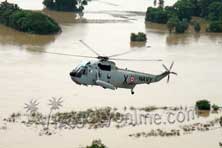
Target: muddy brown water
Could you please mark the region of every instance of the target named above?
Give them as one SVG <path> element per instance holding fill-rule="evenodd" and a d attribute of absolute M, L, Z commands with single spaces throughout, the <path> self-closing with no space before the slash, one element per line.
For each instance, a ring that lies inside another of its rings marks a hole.
<path fill-rule="evenodd" d="M 56 12 L 45 10 L 40 0 L 36 1 L 20 0 L 9 0 L 9 2 L 15 2 L 25 9 L 31 9 L 44 12 L 58 21 L 62 28 L 63 32 L 56 35 L 43 36 L 35 35 L 19 32 L 7 27 L 0 25 L 0 87 L 1 91 L 0 100 L 0 117 L 2 118 L 6 115 L 16 111 L 24 112 L 24 104 L 31 99 L 38 99 L 40 103 L 39 110 L 48 113 L 48 101 L 52 96 L 59 97 L 63 97 L 64 101 L 62 110 L 81 109 L 98 106 L 114 106 L 118 107 L 131 106 L 143 106 L 147 105 L 168 106 L 193 105 L 196 100 L 205 98 L 216 104 L 222 104 L 222 93 L 221 89 L 222 81 L 222 71 L 221 67 L 222 59 L 222 34 L 206 33 L 195 34 L 190 32 L 183 34 L 169 34 L 164 25 L 152 24 L 144 24 L 144 14 L 146 7 L 152 5 L 153 2 L 149 0 L 129 1 L 124 0 L 100 1 L 93 1 L 86 8 L 86 12 L 82 22 L 77 15 L 70 13 Z M 76 147 L 89 144 L 93 139 L 100 138 L 111 148 L 126 147 L 132 148 L 137 147 L 143 148 L 148 147 L 154 147 L 158 148 L 167 147 L 180 147 L 184 148 L 193 146 L 206 148 L 211 147 L 217 147 L 221 136 L 221 130 L 210 131 L 206 134 L 200 133 L 190 136 L 183 136 L 175 138 L 151 138 L 133 139 L 127 136 L 130 133 L 149 129 L 149 127 L 128 128 L 119 130 L 108 129 L 94 130 L 86 130 L 64 131 L 59 134 L 49 137 L 39 137 L 35 130 L 28 129 L 19 125 L 11 126 L 7 131 L 0 131 L 0 147 L 8 148 L 49 146 L 55 148 L 63 147 L 67 148 Z M 121 58 L 163 58 L 164 62 L 117 62 L 117 66 L 149 73 L 160 74 L 163 70 L 162 63 L 169 65 L 172 61 L 176 61 L 173 70 L 178 73 L 178 77 L 172 76 L 169 84 L 164 80 L 158 83 L 149 85 L 140 85 L 135 88 L 135 95 L 131 95 L 129 90 L 119 89 L 116 91 L 107 90 L 97 87 L 89 87 L 79 86 L 73 83 L 69 76 L 69 72 L 82 61 L 87 59 L 74 58 L 33 52 L 31 50 L 40 50 L 64 53 L 88 55 L 94 55 L 78 42 L 81 38 L 100 53 L 108 55 L 129 50 L 136 50 L 132 53 L 124 56 Z M 146 32 L 148 39 L 147 45 L 143 47 L 132 46 L 129 41 L 130 33 L 139 31 Z M 172 4 L 174 1 L 166 1 L 166 4 Z M 150 45 L 153 48 L 145 48 Z"/>

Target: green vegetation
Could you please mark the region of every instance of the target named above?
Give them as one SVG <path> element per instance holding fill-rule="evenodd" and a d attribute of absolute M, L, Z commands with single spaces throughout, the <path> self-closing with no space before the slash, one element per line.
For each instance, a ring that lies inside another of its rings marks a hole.
<path fill-rule="evenodd" d="M 195 8 L 192 2 L 192 0 L 178 0 L 173 6 L 174 9 L 176 13 L 175 13 L 179 18 L 180 20 L 185 19 L 189 20 L 192 18 L 190 17 L 194 15 L 194 10 Z"/>
<path fill-rule="evenodd" d="M 147 20 L 145 21 L 149 21 L 157 23 L 165 24 L 167 21 L 168 20 L 167 13 L 163 8 L 159 7 L 160 8 L 155 8 L 149 7 L 147 10 L 147 14 L 145 19 Z"/>
<path fill-rule="evenodd" d="M 138 32 L 138 34 L 132 33 L 131 32 L 131 37 L 130 38 L 132 42 L 146 42 L 147 40 L 146 34 L 141 32 Z"/>
<path fill-rule="evenodd" d="M 222 21 L 211 21 L 208 26 L 207 31 L 210 32 L 222 32 Z"/>
<path fill-rule="evenodd" d="M 158 7 L 162 7 L 163 9 L 164 5 L 164 0 L 158 0 L 158 6 Z M 157 4 L 157 0 L 154 0 L 154 6 L 156 6 Z"/>
<path fill-rule="evenodd" d="M 186 19 L 182 19 L 184 20 L 180 21 L 177 23 L 175 29 L 177 34 L 178 33 L 183 33 L 187 30 L 189 25 L 187 20 Z"/>
<path fill-rule="evenodd" d="M 188 29 L 189 25 L 188 21 L 186 20 L 188 19 L 183 19 L 181 22 L 177 16 L 172 16 L 174 17 L 170 17 L 167 23 L 167 27 L 170 33 L 173 31 L 175 31 L 177 33 L 183 33 Z"/>
<path fill-rule="evenodd" d="M 214 104 L 213 106 L 212 104 L 212 107 L 213 111 L 217 111 L 216 112 L 221 108 L 219 106 Z"/>
<path fill-rule="evenodd" d="M 209 20 L 214 21 L 220 20 L 221 22 L 222 18 L 222 2 L 220 1 L 221 2 L 214 1 L 216 2 L 211 3 L 208 8 L 208 16 L 207 16 Z"/>
<path fill-rule="evenodd" d="M 92 144 L 91 145 L 86 147 L 87 148 L 108 148 L 100 141 L 102 140 L 93 140 Z"/>
<path fill-rule="evenodd" d="M 179 0 L 172 6 L 165 6 L 167 7 L 158 6 L 157 8 L 149 7 L 148 7 L 145 20 L 148 21 L 157 23 L 166 24 L 170 32 L 174 31 L 178 33 L 182 33 L 186 31 L 187 27 L 186 23 L 182 20 L 187 20 L 188 25 L 191 19 L 193 15 L 194 16 L 202 17 L 208 20 L 209 23 L 206 31 L 213 32 L 222 32 L 222 4 L 221 0 Z M 200 26 L 198 23 L 194 24 L 194 29 L 197 33 L 201 30 Z"/>
<path fill-rule="evenodd" d="M 207 100 L 199 100 L 201 101 L 197 101 L 196 104 L 196 108 L 199 110 L 205 110 L 209 111 L 211 109 L 211 105 L 209 101 Z"/>
<path fill-rule="evenodd" d="M 174 30 L 175 30 L 175 28 L 179 22 L 180 21 L 178 17 L 176 16 L 172 17 L 170 17 L 167 23 L 167 27 L 170 33 Z"/>
<path fill-rule="evenodd" d="M 200 23 L 196 21 L 194 22 L 193 23 L 193 27 L 196 33 L 197 31 L 197 33 L 200 32 L 201 28 Z"/>
<path fill-rule="evenodd" d="M 44 0 L 43 3 L 46 7 L 53 10 L 62 11 L 66 11 L 81 12 L 84 10 L 84 6 L 88 4 L 88 1 L 86 0 Z"/>
<path fill-rule="evenodd" d="M 7 2 L 2 2 L 0 5 L 0 23 L 13 28 L 20 31 L 25 32 L 36 34 L 51 34 L 59 32 L 61 29 L 57 23 L 54 20 L 47 16 L 43 14 L 38 12 L 34 12 L 20 9 L 16 4 L 11 4 Z"/>
<path fill-rule="evenodd" d="M 219 122 L 222 128 L 222 115 L 220 118 L 220 122 Z"/>

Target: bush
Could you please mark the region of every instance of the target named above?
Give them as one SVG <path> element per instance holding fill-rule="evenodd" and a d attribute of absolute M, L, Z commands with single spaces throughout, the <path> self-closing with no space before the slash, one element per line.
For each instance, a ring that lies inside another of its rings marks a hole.
<path fill-rule="evenodd" d="M 141 32 L 138 32 L 138 34 L 132 33 L 131 34 L 130 40 L 133 41 L 142 42 L 146 42 L 147 40 L 146 34 Z"/>
<path fill-rule="evenodd" d="M 217 111 L 221 108 L 220 107 L 214 104 L 213 106 L 212 104 L 212 107 L 213 111 Z"/>
<path fill-rule="evenodd" d="M 3 2 L 0 6 L 0 23 L 4 24 L 17 30 L 30 33 L 39 34 L 52 34 L 61 31 L 61 29 L 57 23 L 52 19 L 46 15 L 43 14 L 39 12 L 35 12 L 22 10 L 17 7 L 17 5 L 6 3 L 8 2 Z"/>
<path fill-rule="evenodd" d="M 209 23 L 207 29 L 208 32 L 222 32 L 222 21 L 213 21 Z"/>
<path fill-rule="evenodd" d="M 184 19 L 183 21 L 179 21 L 176 25 L 176 29 L 175 27 L 176 33 L 183 33 L 187 30 L 189 25 L 187 21 L 187 20 Z"/>
<path fill-rule="evenodd" d="M 107 147 L 103 144 L 102 144 L 101 140 L 94 140 L 91 145 L 92 146 L 88 146 L 85 148 L 105 148 Z"/>
<path fill-rule="evenodd" d="M 154 8 L 150 7 L 147 9 L 146 16 L 145 20 L 148 21 L 158 23 L 166 24 L 168 19 L 168 16 L 166 11 L 162 8 Z"/>
<path fill-rule="evenodd" d="M 197 101 L 196 104 L 196 108 L 199 110 L 208 110 L 208 112 L 211 108 L 210 102 L 207 100 L 199 100 L 201 101 Z"/>
<path fill-rule="evenodd" d="M 176 8 L 172 6 L 167 6 L 166 5 L 165 10 L 167 14 L 168 19 L 172 17 L 177 17 L 178 19 L 178 14 L 177 16 L 178 10 L 174 9 Z"/>
<path fill-rule="evenodd" d="M 193 3 L 188 0 L 181 0 L 177 1 L 174 5 L 174 7 L 177 11 L 178 9 L 177 14 L 180 20 L 185 19 L 190 20 L 192 15 L 193 17 L 194 15 L 194 8 L 195 10 Z"/>
<path fill-rule="evenodd" d="M 214 1 L 216 2 L 211 3 L 208 8 L 208 19 L 212 21 L 221 20 L 222 20 L 222 4 L 220 0 L 220 2 Z"/>
<path fill-rule="evenodd" d="M 194 22 L 193 26 L 195 31 L 196 32 L 200 32 L 201 28 L 200 23 L 198 22 Z"/>
<path fill-rule="evenodd" d="M 168 20 L 167 25 L 167 27 L 170 33 L 174 30 L 176 26 L 179 22 L 179 20 L 177 16 L 173 16 Z"/>

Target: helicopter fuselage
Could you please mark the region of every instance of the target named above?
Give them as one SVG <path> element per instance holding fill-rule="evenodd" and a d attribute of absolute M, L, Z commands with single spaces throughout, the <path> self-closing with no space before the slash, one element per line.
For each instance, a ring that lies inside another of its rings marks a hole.
<path fill-rule="evenodd" d="M 155 75 L 139 72 L 126 69 L 118 68 L 113 61 L 89 61 L 84 63 L 83 63 L 76 67 L 70 74 L 72 80 L 77 84 L 82 85 L 87 85 L 85 86 L 92 85 L 101 86 L 101 87 L 114 90 L 118 88 L 120 88 L 131 89 L 131 93 L 134 94 L 133 90 L 136 85 L 141 84 L 148 84 L 160 81 L 160 80 L 169 75 L 170 72 L 165 72 L 159 75 Z"/>

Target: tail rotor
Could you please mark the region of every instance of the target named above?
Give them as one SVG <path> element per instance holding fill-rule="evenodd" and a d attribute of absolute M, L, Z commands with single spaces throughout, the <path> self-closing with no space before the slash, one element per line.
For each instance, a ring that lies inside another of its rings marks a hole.
<path fill-rule="evenodd" d="M 162 65 L 166 71 L 167 75 L 168 73 L 167 79 L 167 83 L 169 83 L 170 79 L 170 74 L 177 75 L 177 74 L 178 73 L 174 72 L 171 71 L 173 67 L 174 63 L 173 61 L 168 69 L 164 64 Z"/>

